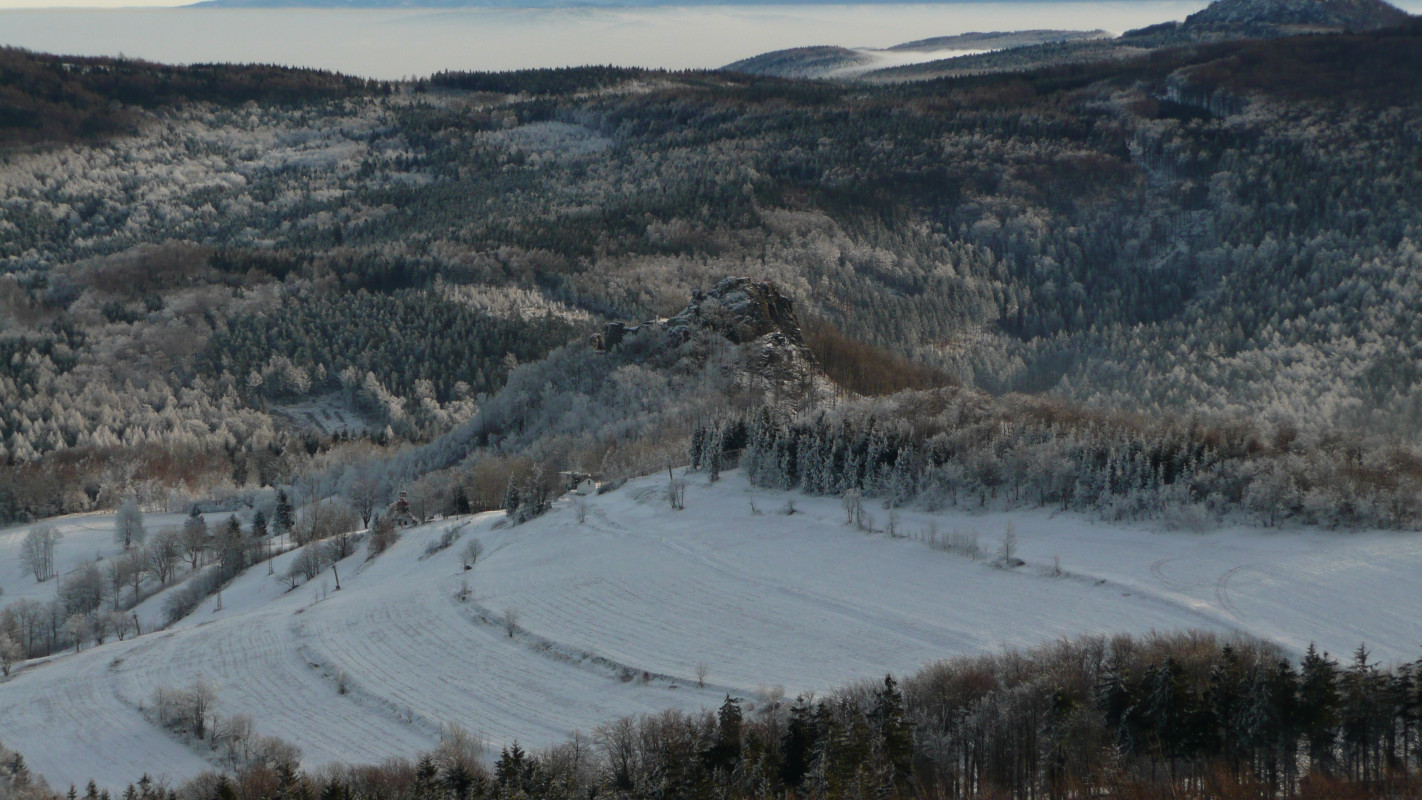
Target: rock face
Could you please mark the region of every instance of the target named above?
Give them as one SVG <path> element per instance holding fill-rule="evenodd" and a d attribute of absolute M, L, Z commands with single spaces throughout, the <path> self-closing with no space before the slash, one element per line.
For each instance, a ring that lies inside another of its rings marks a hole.
<path fill-rule="evenodd" d="M 773 343 L 799 347 L 803 342 L 802 332 L 793 308 L 793 301 L 771 283 L 743 277 L 725 278 L 708 292 L 694 292 L 691 303 L 686 309 L 667 319 L 634 324 L 615 322 L 606 324 L 602 335 L 594 337 L 594 345 L 599 349 L 613 351 L 628 337 L 649 328 L 661 329 L 673 343 L 689 341 L 697 331 L 708 331 L 719 335 L 735 344 L 745 344 L 770 336 Z"/>
<path fill-rule="evenodd" d="M 607 324 L 602 334 L 593 336 L 594 347 L 616 357 L 652 362 L 662 358 L 704 360 L 719 347 L 729 346 L 724 363 L 736 372 L 742 388 L 762 393 L 769 398 L 804 399 L 821 390 L 820 372 L 814 358 L 804 344 L 802 331 L 791 299 L 772 283 L 743 277 L 725 278 L 709 291 L 693 293 L 692 301 L 684 310 L 669 318 L 634 324 L 615 322 Z"/>
<path fill-rule="evenodd" d="M 699 326 L 715 331 L 734 343 L 743 344 L 773 333 L 780 333 L 790 344 L 802 344 L 802 333 L 790 299 L 771 283 L 738 277 L 724 279 L 707 293 L 693 293 L 692 303 L 684 310 L 665 322 L 669 330 Z"/>

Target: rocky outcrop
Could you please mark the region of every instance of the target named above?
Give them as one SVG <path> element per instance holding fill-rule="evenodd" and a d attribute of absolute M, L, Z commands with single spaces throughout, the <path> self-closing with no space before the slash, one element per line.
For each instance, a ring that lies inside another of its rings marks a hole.
<path fill-rule="evenodd" d="M 768 337 L 775 342 L 797 347 L 803 344 L 802 332 L 793 307 L 793 301 L 772 283 L 744 277 L 725 278 L 709 291 L 692 293 L 692 301 L 684 310 L 669 318 L 636 324 L 617 322 L 608 323 L 601 334 L 593 337 L 594 346 L 601 350 L 616 350 L 628 337 L 655 328 L 675 344 L 686 342 L 702 331 L 716 334 L 735 344 L 746 344 Z"/>
<path fill-rule="evenodd" d="M 694 291 L 690 305 L 670 318 L 634 323 L 613 322 L 606 325 L 603 332 L 593 337 L 593 346 L 611 356 L 646 363 L 689 363 L 703 361 L 718 349 L 731 353 L 724 364 L 734 365 L 743 387 L 764 393 L 764 397 L 811 397 L 823 379 L 813 356 L 806 347 L 792 299 L 772 283 L 744 277 L 724 279 L 708 291 Z"/>
<path fill-rule="evenodd" d="M 693 293 L 692 303 L 683 311 L 665 322 L 668 329 L 703 327 L 720 334 L 734 343 L 741 344 L 772 334 L 780 334 L 789 342 L 797 345 L 802 343 L 801 329 L 793 308 L 793 301 L 771 283 L 742 277 L 724 279 L 708 292 Z"/>

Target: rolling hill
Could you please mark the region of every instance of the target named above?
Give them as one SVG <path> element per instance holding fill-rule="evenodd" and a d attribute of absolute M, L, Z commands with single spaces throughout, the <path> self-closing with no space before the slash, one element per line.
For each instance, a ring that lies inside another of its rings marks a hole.
<path fill-rule="evenodd" d="M 751 488 L 733 471 L 716 484 L 689 473 L 684 511 L 672 511 L 665 500 L 666 476 L 648 476 L 597 497 L 564 499 L 546 516 L 512 527 L 501 512 L 444 520 L 407 530 L 397 544 L 371 560 L 363 546 L 338 564 L 340 591 L 330 569 L 292 591 L 279 580 L 298 552 L 253 567 L 183 620 L 164 630 L 24 664 L 0 685 L 0 730 L 54 786 L 94 779 L 116 788 L 145 772 L 174 783 L 222 763 L 222 752 L 158 725 L 155 696 L 203 681 L 212 688 L 219 720 L 251 715 L 258 733 L 299 743 L 308 768 L 334 761 L 365 763 L 433 748 L 451 723 L 470 731 L 494 752 L 514 742 L 542 747 L 626 714 L 714 706 L 729 693 L 753 708 L 767 700 L 915 670 L 941 657 L 999 651 L 1082 634 L 1194 629 L 1262 637 L 1296 656 L 1310 644 L 1345 653 L 1365 641 L 1385 664 L 1415 656 L 1422 591 L 1422 541 L 1405 534 L 1226 529 L 1203 533 L 1097 523 L 1080 516 L 1034 512 L 984 514 L 872 511 L 863 531 L 847 525 L 840 500 Z M 67 570 L 106 540 L 104 516 L 77 522 L 59 565 Z M 461 549 L 477 538 L 485 551 L 472 570 L 462 569 Z M 1014 567 L 999 561 L 1008 530 L 1016 536 Z M 37 595 L 7 571 L 10 597 Z M 24 527 L 0 531 L 0 547 L 12 547 Z M 431 550 L 450 529 L 457 538 L 447 549 Z"/>

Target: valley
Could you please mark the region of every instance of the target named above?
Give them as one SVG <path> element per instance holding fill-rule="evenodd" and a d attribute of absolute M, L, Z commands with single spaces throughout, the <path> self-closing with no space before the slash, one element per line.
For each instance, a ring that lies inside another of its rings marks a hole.
<path fill-rule="evenodd" d="M 1422 594 L 1422 541 L 1408 534 L 1228 528 L 1204 533 L 1095 522 L 1074 514 L 893 512 L 894 537 L 884 531 L 890 513 L 875 508 L 870 532 L 848 525 L 839 500 L 753 488 L 733 471 L 713 485 L 690 473 L 683 512 L 665 503 L 666 476 L 649 476 L 592 498 L 568 497 L 538 519 L 511 528 L 502 512 L 440 520 L 406 530 L 398 544 L 371 559 L 363 546 L 338 563 L 339 592 L 330 569 L 290 591 L 281 578 L 296 553 L 254 566 L 171 628 L 29 663 L 2 686 L 0 708 L 8 741 L 25 742 L 30 766 L 57 786 L 94 779 L 109 787 L 134 782 L 143 772 L 174 785 L 222 761 L 216 744 L 184 742 L 154 721 L 153 693 L 205 681 L 214 689 L 217 716 L 251 715 L 257 733 L 300 743 L 303 765 L 313 769 L 332 761 L 376 762 L 435 748 L 448 724 L 467 729 L 492 752 L 514 743 L 545 748 L 625 714 L 713 706 L 729 693 L 753 711 L 770 701 L 910 672 L 943 657 L 984 654 L 1101 632 L 1141 635 L 1184 628 L 1265 639 L 1297 658 L 1311 644 L 1342 655 L 1365 643 L 1385 665 L 1414 658 Z M 106 517 L 72 525 L 61 566 L 90 549 L 113 557 Z M 933 534 L 974 541 L 977 556 L 933 547 Z M 462 570 L 460 549 L 476 538 L 485 550 L 471 571 Z M 1016 567 L 1000 564 L 1004 533 L 1014 532 Z M 426 548 L 451 528 L 460 536 L 449 548 L 426 555 Z M 7 574 L 5 602 L 13 599 L 25 584 Z M 12 547 L 24 529 L 0 531 L 0 547 Z"/>

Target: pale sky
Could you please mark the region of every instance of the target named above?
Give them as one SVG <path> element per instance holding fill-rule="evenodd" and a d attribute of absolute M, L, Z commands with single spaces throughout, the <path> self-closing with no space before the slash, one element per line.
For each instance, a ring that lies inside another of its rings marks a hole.
<path fill-rule="evenodd" d="M 198 0 L 0 0 L 0 10 L 17 9 L 111 8 L 145 8 L 172 7 L 192 4 Z M 1413 14 L 1422 14 L 1422 0 L 1389 0 L 1395 5 Z M 674 1 L 668 5 L 677 5 Z"/>
<path fill-rule="evenodd" d="M 881 5 L 826 4 L 546 8 L 396 8 L 361 10 L 282 9 L 213 10 L 165 9 L 161 5 L 186 5 L 192 0 L 0 0 L 0 44 L 78 56 L 124 56 L 174 64 L 205 62 L 267 63 L 334 70 L 362 77 L 397 79 L 426 75 L 439 70 L 499 70 L 596 64 L 669 68 L 713 68 L 773 50 L 814 45 L 880 48 L 923 38 L 981 31 L 1045 28 L 1119 32 L 1185 16 L 1206 6 L 1210 0 L 989 0 Z M 1422 10 L 1422 0 L 1401 0 L 1399 5 L 1415 14 Z M 74 8 L 80 1 L 96 5 Z"/>
<path fill-rule="evenodd" d="M 0 9 L 52 9 L 75 8 L 114 8 L 137 7 L 169 7 L 189 4 L 197 0 L 0 0 Z"/>

